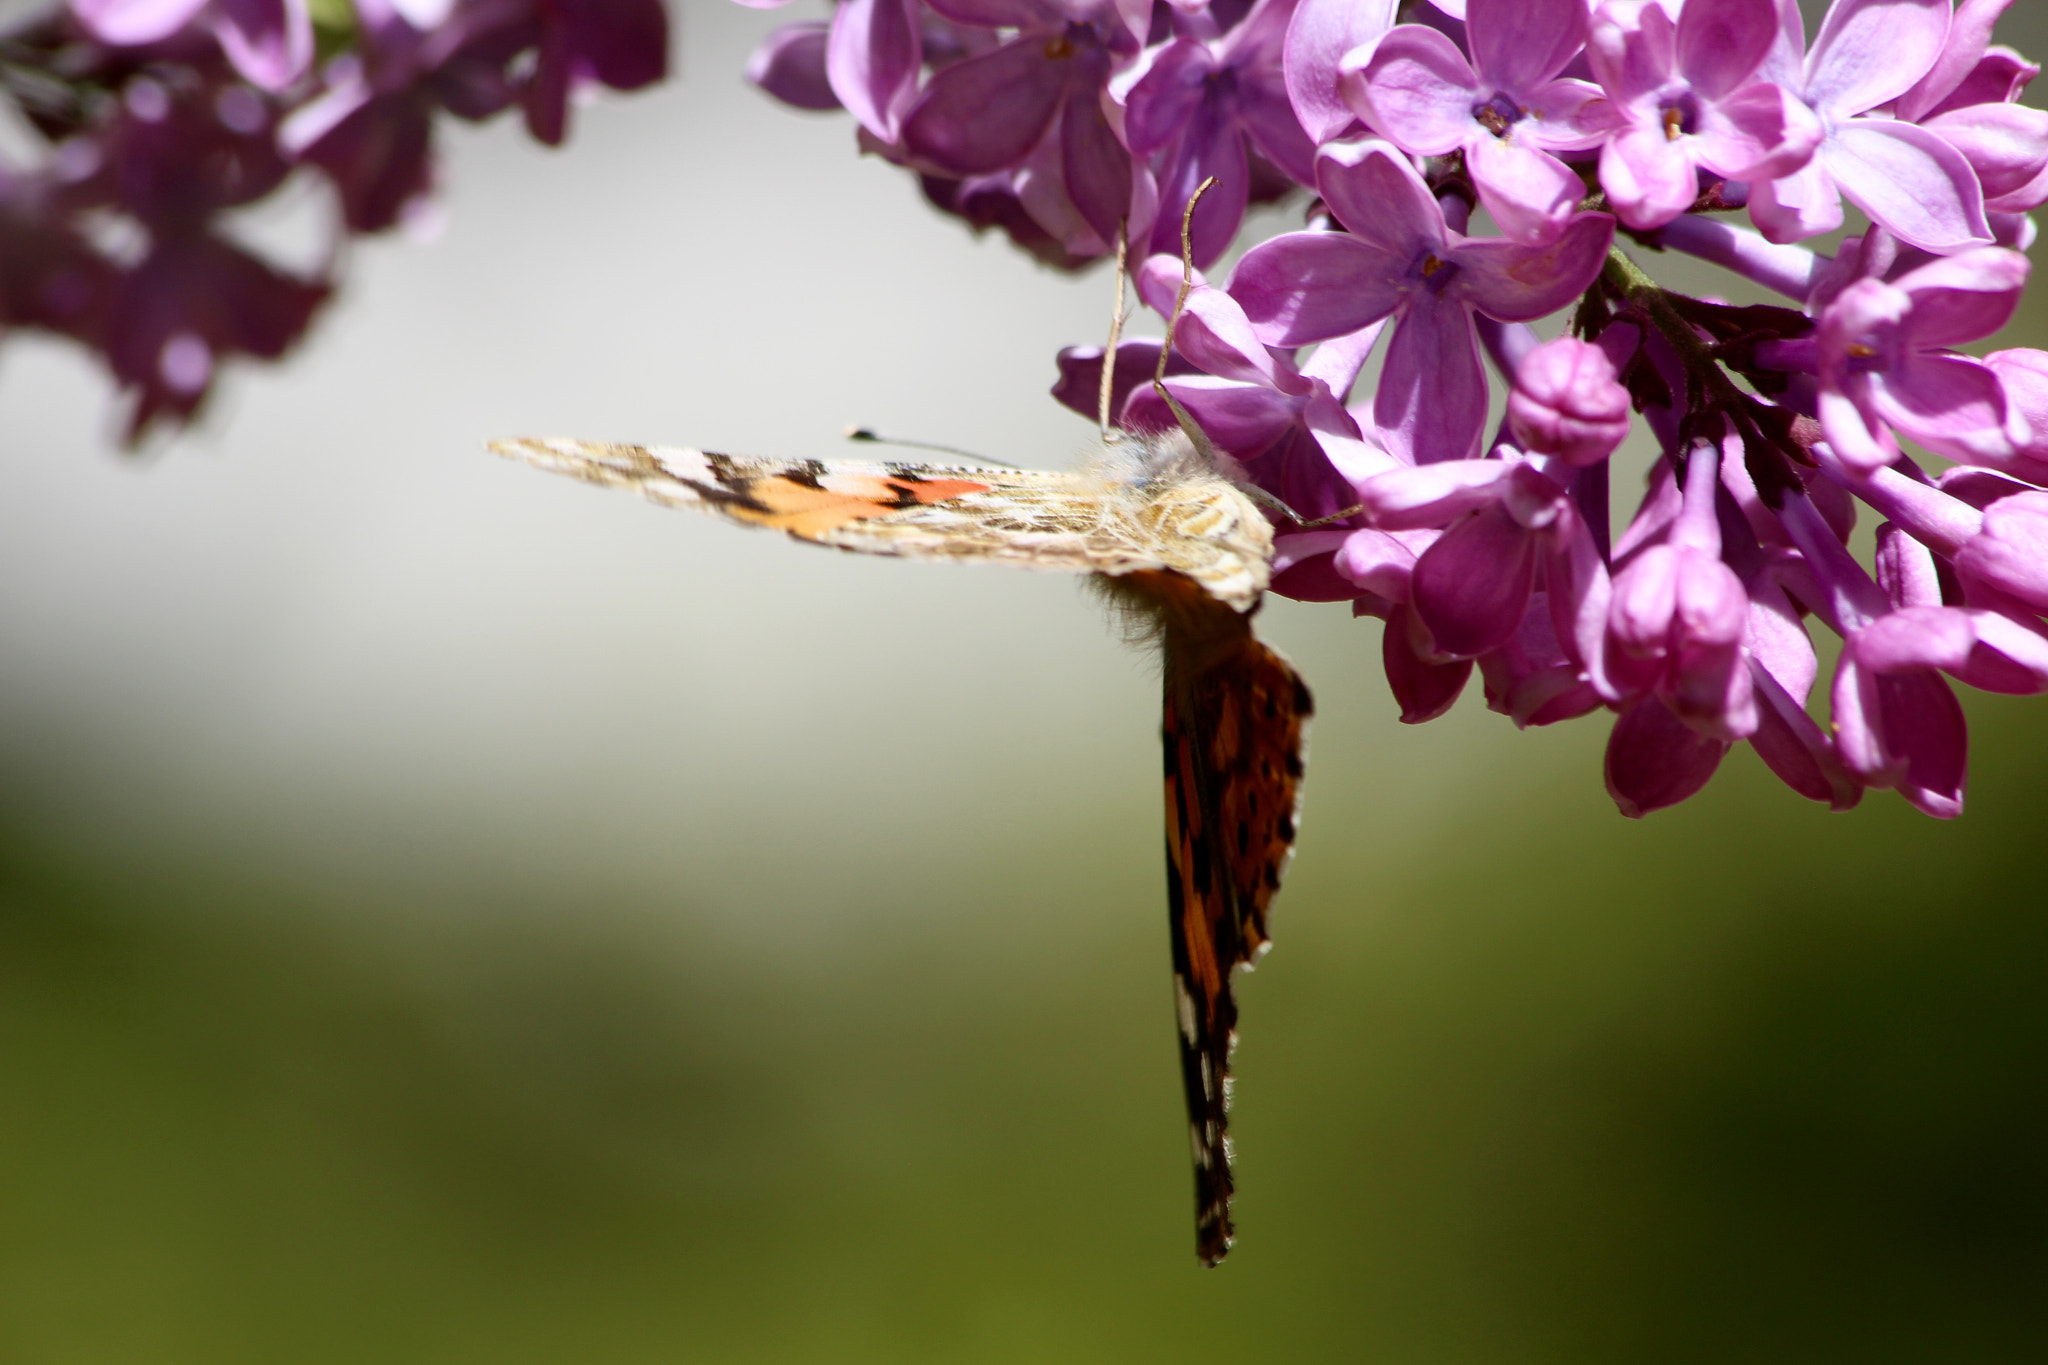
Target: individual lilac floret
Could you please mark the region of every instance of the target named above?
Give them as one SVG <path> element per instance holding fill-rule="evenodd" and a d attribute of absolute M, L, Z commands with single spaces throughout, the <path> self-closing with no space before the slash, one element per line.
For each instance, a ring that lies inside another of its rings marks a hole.
<path fill-rule="evenodd" d="M 1408 577 L 1408 597 L 1418 623 L 1427 631 L 1434 661 L 1478 657 L 1507 645 L 1522 631 L 1541 572 L 1554 634 L 1582 675 L 1607 694 L 1601 655 L 1609 605 L 1608 574 L 1587 527 L 1547 459 L 1528 460 L 1518 452 L 1503 450 L 1503 458 L 1446 462 L 1414 468 L 1396 467 L 1369 476 L 1355 486 L 1372 531 L 1354 533 L 1353 539 L 1384 533 L 1442 528 L 1442 532 L 1415 560 Z"/>
<path fill-rule="evenodd" d="M 1586 54 L 1620 124 L 1602 146 L 1600 181 L 1616 214 L 1633 229 L 1653 229 L 1688 211 L 1697 198 L 1699 169 L 1737 181 L 1769 180 L 1798 169 L 1809 159 L 1823 132 L 1815 115 L 1776 84 L 1752 79 L 1778 36 L 1778 14 L 1774 0 L 1688 0 L 1675 22 L 1660 5 L 1611 0 L 1596 14 Z"/>
<path fill-rule="evenodd" d="M 1124 94 L 1124 144 L 1139 158 L 1165 154 L 1157 169 L 1160 202 L 1172 209 L 1185 205 L 1208 176 L 1216 179 L 1194 214 L 1191 233 L 1193 261 L 1204 267 L 1216 261 L 1236 236 L 1250 198 L 1251 176 L 1247 143 L 1293 180 L 1305 185 L 1313 182 L 1315 146 L 1300 125 L 1289 102 L 1281 70 L 1282 46 L 1296 0 L 1260 0 L 1242 21 L 1217 40 L 1182 35 L 1147 54 L 1147 62 Z M 1179 255 L 1181 214 L 1171 211 L 1158 215 L 1149 250 Z"/>
<path fill-rule="evenodd" d="M 1553 153 L 1597 147 L 1606 129 L 1584 118 L 1600 100 L 1599 88 L 1585 81 L 1558 77 L 1583 47 L 1589 27 L 1586 0 L 1471 0 L 1466 19 L 1471 61 L 1442 32 L 1418 24 L 1398 25 L 1371 47 L 1358 49 L 1344 59 L 1344 93 L 1354 110 L 1373 128 L 1411 154 L 1434 156 L 1461 150 L 1481 200 L 1505 234 L 1527 244 L 1551 241 L 1565 230 L 1584 191 L 1578 176 Z"/>
<path fill-rule="evenodd" d="M 160 42 L 203 16 L 242 78 L 266 91 L 281 92 L 308 69 L 314 53 L 314 29 L 304 0 L 72 0 L 72 10 L 90 33 L 113 46 L 142 46 Z"/>
<path fill-rule="evenodd" d="M 1964 155 L 1938 134 L 1901 119 L 1866 115 L 1895 101 L 1923 79 L 1943 51 L 1951 20 L 1951 0 L 1834 0 L 1811 51 L 1800 57 L 1801 26 L 1791 22 L 1764 73 L 1797 92 L 1818 118 L 1825 133 L 1812 161 L 1800 172 L 1754 185 L 1749 207 L 1756 225 L 1774 242 L 1793 242 L 1840 227 L 1843 195 L 1904 241 L 1933 253 L 1948 254 L 1993 241 L 1978 179 Z"/>
<path fill-rule="evenodd" d="M 1136 54 L 1151 8 L 1076 0 L 1070 8 L 1044 0 L 941 0 L 931 6 L 943 17 L 964 25 L 1016 29 L 1015 35 L 995 49 L 955 62 L 936 72 L 901 117 L 901 146 L 918 168 L 963 180 L 1018 168 L 1038 154 L 1034 169 L 1059 187 L 1105 251 L 1133 214 L 1132 160 L 1102 111 L 1104 92 L 1113 71 Z"/>
<path fill-rule="evenodd" d="M 1474 331 L 1474 311 L 1504 321 L 1524 321 L 1548 315 L 1578 296 L 1600 271 L 1615 230 L 1608 214 L 1578 213 L 1548 246 L 1523 245 L 1503 238 L 1469 238 L 1448 228 L 1441 206 L 1405 158 L 1383 143 L 1368 141 L 1325 147 L 1318 158 L 1317 185 L 1330 210 L 1350 232 L 1300 232 L 1277 237 L 1246 253 L 1228 289 L 1243 306 L 1260 341 L 1272 346 L 1295 346 L 1353 333 L 1389 315 L 1397 319 L 1374 402 L 1374 422 L 1387 449 L 1409 464 L 1468 458 L 1478 454 L 1486 417 L 1487 389 Z"/>
<path fill-rule="evenodd" d="M 1914 439 L 1939 454 L 1967 462 L 2007 458 L 2017 443 L 1998 375 L 1983 362 L 1945 349 L 1998 331 L 2013 315 L 2030 269 L 2025 256 L 2000 248 L 1984 248 L 1931 262 L 1890 283 L 1869 277 L 1850 284 L 1822 312 L 1817 333 L 1820 422 L 1835 451 L 1852 469 L 1866 473 L 1891 462 L 1899 452 L 1888 427 Z"/>
<path fill-rule="evenodd" d="M 1507 407 L 1510 427 L 1525 450 L 1557 456 L 1576 467 L 1594 464 L 1612 454 L 1628 435 L 1631 398 L 1619 382 L 1613 363 L 1600 347 L 1568 336 L 1535 346 L 1518 364 Z"/>

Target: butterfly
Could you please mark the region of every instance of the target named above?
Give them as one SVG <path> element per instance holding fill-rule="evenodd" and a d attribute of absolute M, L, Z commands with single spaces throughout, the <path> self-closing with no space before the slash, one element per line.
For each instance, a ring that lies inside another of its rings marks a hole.
<path fill-rule="evenodd" d="M 921 559 L 994 562 L 1087 574 L 1143 637 L 1157 642 L 1163 654 L 1167 884 L 1180 1058 L 1194 1161 L 1197 1254 L 1206 1265 L 1219 1263 L 1233 1243 L 1229 1065 L 1237 1019 L 1231 977 L 1267 947 L 1266 917 L 1295 844 L 1310 692 L 1284 658 L 1257 639 L 1250 624 L 1270 577 L 1274 538 L 1266 516 L 1195 430 L 1112 434 L 1097 457 L 1074 472 L 1050 472 L 909 463 L 748 458 L 696 450 L 551 439 L 504 440 L 490 446 L 499 454 L 674 507 L 686 507 L 841 550 Z"/>

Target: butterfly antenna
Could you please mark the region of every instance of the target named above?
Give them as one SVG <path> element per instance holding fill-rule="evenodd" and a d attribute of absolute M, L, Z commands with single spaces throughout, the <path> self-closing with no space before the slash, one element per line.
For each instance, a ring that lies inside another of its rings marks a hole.
<path fill-rule="evenodd" d="M 872 443 L 925 450 L 959 457 L 1007 469 L 1019 469 L 1016 465 L 955 447 L 916 440 L 887 437 L 863 426 L 850 426 L 843 433 L 844 439 L 859 443 Z"/>
<path fill-rule="evenodd" d="M 1120 220 L 1117 242 L 1114 305 L 1108 340 L 1102 362 L 1098 412 L 1100 433 L 1106 442 L 1111 436 L 1111 413 L 1116 359 L 1122 328 L 1126 320 L 1125 295 L 1128 254 L 1127 219 Z"/>
<path fill-rule="evenodd" d="M 1181 228 L 1183 275 L 1155 371 L 1153 387 L 1174 414 L 1178 423 L 1198 452 L 1214 463 L 1218 453 L 1206 434 L 1164 383 L 1167 365 L 1172 351 L 1178 322 L 1192 288 L 1193 276 L 1191 236 L 1192 217 L 1201 197 L 1218 182 L 1212 175 L 1201 182 L 1190 197 L 1184 210 Z"/>
<path fill-rule="evenodd" d="M 1192 194 L 1184 210 L 1181 228 L 1183 276 L 1168 327 L 1166 344 L 1161 351 L 1154 378 L 1154 389 L 1169 406 L 1183 430 L 1198 451 L 1213 458 L 1217 452 L 1206 434 L 1164 384 L 1165 373 L 1178 322 L 1192 288 L 1192 219 L 1199 199 L 1218 182 L 1213 176 L 1204 180 Z M 1256 485 L 1247 483 L 1240 486 L 1254 501 L 1282 515 L 1303 530 L 1314 529 L 1346 520 L 1365 510 L 1363 503 L 1324 517 L 1312 519 L 1304 518 L 1279 497 Z"/>

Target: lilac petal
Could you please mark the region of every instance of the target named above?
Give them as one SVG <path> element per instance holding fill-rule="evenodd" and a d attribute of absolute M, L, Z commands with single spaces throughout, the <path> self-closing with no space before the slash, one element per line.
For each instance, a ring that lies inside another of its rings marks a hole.
<path fill-rule="evenodd" d="M 2022 621 L 1996 611 L 1972 611 L 1971 616 L 1978 642 L 1969 659 L 1953 672 L 1958 679 L 1981 690 L 2008 695 L 2036 695 L 2048 690 L 2048 636 L 2044 636 L 2038 623 Z"/>
<path fill-rule="evenodd" d="M 281 91 L 310 67 L 313 54 L 313 35 L 310 17 L 302 0 L 215 0 L 215 25 L 224 52 L 239 73 L 252 84 L 271 93 Z"/>
<path fill-rule="evenodd" d="M 2008 48 L 1988 48 L 1981 59 L 1954 90 L 1925 116 L 1909 120 L 1925 124 L 1926 118 L 1982 104 L 2004 104 L 2017 101 L 2040 71 L 2040 67 Z"/>
<path fill-rule="evenodd" d="M 1873 786 L 1897 787 L 1906 799 L 1928 814 L 1946 818 L 1960 814 L 1966 777 L 1967 726 L 1951 687 L 1930 668 L 1918 668 L 1887 675 L 1865 666 L 1858 656 L 1859 633 L 1846 649 L 1833 688 L 1833 714 L 1840 752 L 1848 768 Z"/>
<path fill-rule="evenodd" d="M 2014 348 L 1994 352 L 1985 357 L 1985 362 L 1999 377 L 2005 393 L 2009 411 L 2016 413 L 2031 436 L 2026 452 L 2030 455 L 2048 454 L 2043 444 L 2048 444 L 2048 353 L 2032 348 Z"/>
<path fill-rule="evenodd" d="M 1336 569 L 1334 552 L 1351 532 L 1323 530 L 1276 535 L 1270 590 L 1291 600 L 1314 602 L 1356 601 L 1359 589 Z"/>
<path fill-rule="evenodd" d="M 1238 122 L 1260 152 L 1291 179 L 1304 186 L 1314 185 L 1316 144 L 1302 127 L 1291 105 L 1270 90 L 1246 89 L 1241 85 Z"/>
<path fill-rule="evenodd" d="M 1135 155 L 1149 156 L 1163 147 L 1177 135 L 1203 102 L 1207 79 L 1217 69 L 1205 44 L 1184 38 L 1167 44 L 1152 60 L 1144 75 L 1131 87 L 1125 98 L 1125 143 Z"/>
<path fill-rule="evenodd" d="M 1212 104 L 1202 106 L 1187 125 L 1158 180 L 1161 203 L 1166 210 L 1160 214 L 1151 239 L 1151 251 L 1179 254 L 1183 211 L 1205 179 L 1216 179 L 1195 209 L 1189 236 L 1193 262 L 1199 267 L 1209 266 L 1222 256 L 1236 236 L 1248 204 L 1250 180 L 1243 135 L 1224 110 Z"/>
<path fill-rule="evenodd" d="M 1929 547 L 1891 521 L 1877 526 L 1874 559 L 1875 578 L 1890 600 L 1899 607 L 1941 606 L 1943 596 L 1939 572 Z M 1884 470 L 1879 477 L 1898 474 L 1893 470 Z M 1973 519 L 1981 526 L 1981 517 Z"/>
<path fill-rule="evenodd" d="M 327 171 L 342 202 L 344 220 L 353 231 L 368 233 L 390 229 L 433 187 L 434 167 L 431 148 L 433 106 L 409 93 L 372 99 L 351 108 L 325 97 L 299 111 L 316 115 L 325 127 L 310 120 L 290 130 L 306 140 L 298 157 Z M 329 93 L 348 95 L 344 87 Z"/>
<path fill-rule="evenodd" d="M 1882 383 L 1873 387 L 1872 405 L 1876 413 L 1898 431 L 1951 458 L 1967 460 L 1981 450 L 1995 457 L 2011 453 L 2011 443 L 2005 434 L 2006 415 L 2003 390 L 1996 375 L 1980 361 L 1960 356 L 1921 354 L 1893 366 Z"/>
<path fill-rule="evenodd" d="M 1409 586 L 1418 552 L 1414 534 L 1401 535 L 1377 529 L 1364 529 L 1347 534 L 1334 559 L 1334 566 L 1355 588 L 1372 593 L 1396 603 L 1405 603 L 1409 597 Z"/>
<path fill-rule="evenodd" d="M 141 45 L 160 41 L 188 24 L 205 5 L 206 0 L 72 0 L 71 10 L 95 37 L 117 46 Z"/>
<path fill-rule="evenodd" d="M 1064 23 L 1068 16 L 1058 0 L 926 0 L 930 8 L 944 18 L 971 28 L 1013 28 L 1020 29 L 1043 28 Z"/>
<path fill-rule="evenodd" d="M 1670 545 L 1651 545 L 1614 576 L 1610 613 L 1610 628 L 1615 644 L 1625 653 L 1641 657 L 1662 656 L 1667 643 L 1676 606 L 1680 556 Z"/>
<path fill-rule="evenodd" d="M 1954 557 L 1955 568 L 1961 572 L 1988 580 L 2037 611 L 2048 611 L 2048 492 L 2031 491 L 2000 499 L 1985 510 L 1982 528 Z"/>
<path fill-rule="evenodd" d="M 1934 132 L 1897 121 L 1858 119 L 1839 125 L 1818 158 L 1844 194 L 1902 241 L 1938 255 L 1992 242 L 1977 178 L 1963 154 Z"/>
<path fill-rule="evenodd" d="M 1243 462 L 1259 458 L 1294 425 L 1299 406 L 1268 388 L 1198 375 L 1169 380 L 1167 387 L 1190 413 L 1215 445 Z M 1136 393 L 1130 409 L 1143 425 L 1151 425 L 1156 394 L 1149 387 Z M 1174 420 L 1170 412 L 1158 414 L 1161 425 L 1170 426 Z"/>
<path fill-rule="evenodd" d="M 1076 73 L 1060 124 L 1061 164 L 1066 191 L 1077 210 L 1105 243 L 1113 243 L 1132 212 L 1132 159 L 1105 119 L 1096 83 Z M 1241 190 L 1237 203 L 1244 203 Z"/>
<path fill-rule="evenodd" d="M 1346 54 L 1381 37 L 1391 26 L 1400 0 L 1299 0 L 1286 35 L 1283 68 L 1288 97 L 1303 129 L 1315 143 L 1327 142 L 1345 131 L 1356 117 L 1341 95 L 1339 66 Z"/>
<path fill-rule="evenodd" d="M 1318 346 L 1301 368 L 1304 377 L 1321 380 L 1334 394 L 1350 394 L 1385 325 L 1384 320 L 1341 337 L 1333 338 Z"/>
<path fill-rule="evenodd" d="M 1798 171 L 1752 186 L 1749 208 L 1752 220 L 1768 241 L 1781 244 L 1796 242 L 1840 229 L 1843 222 L 1840 191 L 1826 167 L 1817 158 Z"/>
<path fill-rule="evenodd" d="M 1630 227 L 1642 230 L 1657 228 L 1688 211 L 1698 196 L 1698 175 L 1684 143 L 1668 138 L 1659 127 L 1641 126 L 1619 134 L 1607 141 L 1600 158 L 1600 182 L 1615 213 Z"/>
<path fill-rule="evenodd" d="M 1675 27 L 1669 15 L 1653 4 L 1638 11 L 1631 26 L 1626 12 L 1601 7 L 1588 34 L 1586 53 L 1588 65 L 1609 99 L 1622 106 L 1659 93 L 1671 81 L 1676 64 Z"/>
<path fill-rule="evenodd" d="M 1441 252 L 1447 239 L 1442 209 L 1428 187 L 1407 160 L 1380 141 L 1364 140 L 1322 148 L 1316 162 L 1316 187 L 1336 218 L 1358 239 L 1388 257 L 1389 274 L 1401 274 L 1425 252 Z"/>
<path fill-rule="evenodd" d="M 1941 669 L 1981 689 L 2011 695 L 2032 695 L 2048 689 L 2048 640 L 2038 628 L 1995 612 L 1934 606 L 1898 610 L 1874 623 L 1856 636 L 1856 659 L 1860 666 L 1880 675 L 1908 676 L 1913 669 Z"/>
<path fill-rule="evenodd" d="M 1467 40 L 1473 56 L 1472 68 L 1482 76 L 1482 82 L 1510 92 L 1529 92 L 1555 77 L 1583 47 L 1590 27 L 1586 0 L 1467 0 Z"/>
<path fill-rule="evenodd" d="M 1755 575 L 1746 585 L 1750 603 L 1744 644 L 1754 665 L 1769 674 L 1774 683 L 1803 707 L 1819 674 L 1817 656 L 1799 611 L 1791 601 L 1774 570 Z"/>
<path fill-rule="evenodd" d="M 1678 719 L 1655 696 L 1646 696 L 1630 704 L 1617 718 L 1605 753 L 1605 775 L 1608 792 L 1624 815 L 1635 819 L 1686 800 L 1707 785 L 1729 748 L 1728 742 L 1703 736 Z"/>
<path fill-rule="evenodd" d="M 1102 358 L 1101 346 L 1063 348 L 1057 357 L 1059 377 L 1050 391 L 1057 401 L 1092 420 L 1098 416 Z M 1122 412 L 1131 393 L 1142 385 L 1148 387 L 1156 371 L 1160 341 L 1127 339 L 1119 344 L 1114 363 L 1110 409 L 1112 416 Z M 1194 367 L 1177 350 L 1169 359 L 1166 370 L 1168 377 L 1189 374 Z"/>
<path fill-rule="evenodd" d="M 1369 53 L 1357 53 L 1343 62 L 1342 92 L 1347 103 L 1372 127 L 1409 152 L 1425 155 L 1445 155 L 1480 131 L 1470 111 L 1492 92 L 1483 93 L 1464 55 L 1443 33 L 1418 25 L 1401 25 L 1388 32 Z"/>
<path fill-rule="evenodd" d="M 1769 51 L 1778 34 L 1776 6 L 1769 0 L 1689 0 L 1679 15 L 1676 37 L 1676 68 L 1698 96 L 1716 102 L 1747 84 Z"/>
<path fill-rule="evenodd" d="M 951 176 L 973 176 L 1015 166 L 1036 146 L 1059 109 L 1070 63 L 1046 60 L 1040 38 L 1019 38 L 987 53 L 957 62 L 936 72 L 901 121 L 902 143 L 912 154 Z"/>
<path fill-rule="evenodd" d="M 1546 562 L 1548 607 L 1553 635 L 1562 642 L 1566 653 L 1601 700 L 1616 700 L 1620 695 L 1605 666 L 1603 639 L 1612 601 L 1612 581 L 1600 549 L 1585 521 L 1568 502 L 1560 522 L 1561 537 L 1554 537 Z"/>
<path fill-rule="evenodd" d="M 1174 336 L 1175 349 L 1199 369 L 1213 375 L 1281 390 L 1299 396 L 1309 389 L 1290 365 L 1276 360 L 1257 335 L 1238 300 L 1230 294 L 1198 280 L 1186 295 Z M 1140 297 L 1163 314 L 1171 314 L 1179 295 L 1182 265 L 1174 256 L 1152 255 L 1135 273 Z"/>
<path fill-rule="evenodd" d="M 1233 273 L 1228 291 L 1242 307 L 1260 341 L 1266 345 L 1294 346 L 1354 332 L 1390 314 L 1400 303 L 1407 283 L 1388 271 L 1385 255 L 1351 234 L 1313 231 L 1284 234 L 1247 251 Z"/>
<path fill-rule="evenodd" d="M 1835 0 L 1806 59 L 1805 97 L 1815 108 L 1844 117 L 1861 113 L 1897 98 L 1915 85 L 1934 63 L 1947 37 L 1951 16 L 1951 0 Z"/>
<path fill-rule="evenodd" d="M 781 102 L 800 109 L 824 112 L 842 107 L 832 90 L 826 72 L 827 24 L 804 22 L 786 25 L 772 33 L 752 55 L 746 73 L 747 80 Z"/>
<path fill-rule="evenodd" d="M 864 127 L 885 142 L 895 142 L 902 113 L 916 93 L 923 55 L 916 0 L 845 0 L 834 13 L 828 42 L 827 71 L 835 94 Z"/>
<path fill-rule="evenodd" d="M 1995 23 L 2013 0 L 1963 0 L 1957 8 L 1943 46 L 1931 68 L 1914 87 L 1900 97 L 1894 116 L 1909 122 L 1922 122 L 1968 78 L 1986 53 Z"/>
<path fill-rule="evenodd" d="M 1389 451 L 1407 464 L 1469 459 L 1478 453 L 1486 419 L 1487 388 L 1470 313 L 1463 304 L 1433 290 L 1418 291 L 1394 328 L 1374 402 L 1374 423 Z"/>
<path fill-rule="evenodd" d="M 1994 199 L 2022 189 L 2048 168 L 2048 111 L 2007 103 L 1977 105 L 1946 112 L 1929 120 L 1923 125 L 1957 148 L 1977 174 L 1985 199 Z"/>
<path fill-rule="evenodd" d="M 1834 810 L 1848 810 L 1860 800 L 1863 786 L 1846 770 L 1827 735 L 1766 671 L 1751 663 L 1752 684 L 1759 702 L 1758 727 L 1748 738 L 1758 755 L 1778 777 L 1802 796 L 1828 804 Z"/>
<path fill-rule="evenodd" d="M 1818 416 L 1829 444 L 1845 465 L 1858 474 L 1866 475 L 1893 462 L 1900 455 L 1895 441 L 1855 395 L 1825 388 L 1818 399 Z"/>
<path fill-rule="evenodd" d="M 1496 238 L 1459 240 L 1450 250 L 1448 258 L 1458 271 L 1443 291 L 1503 322 L 1521 322 L 1546 316 L 1576 299 L 1602 271 L 1615 231 L 1615 220 L 1609 215 L 1589 212 L 1575 215 L 1548 245 L 1536 247 Z"/>
<path fill-rule="evenodd" d="M 1482 203 L 1506 236 L 1534 246 L 1554 241 L 1570 219 L 1584 192 L 1579 176 L 1555 156 L 1518 141 L 1483 136 L 1467 144 L 1467 163 Z"/>
<path fill-rule="evenodd" d="M 1412 467 L 1398 466 L 1360 481 L 1356 491 L 1376 529 L 1398 533 L 1442 526 L 1501 500 L 1502 486 L 1513 473 L 1514 465 L 1502 460 L 1473 459 L 1448 461 Z"/>
<path fill-rule="evenodd" d="M 1887 741 L 1893 753 L 1903 756 L 1903 771 L 1896 788 L 1912 805 L 1935 818 L 1954 818 L 1962 813 L 1967 776 L 1967 723 L 1950 684 L 1933 671 L 1920 671 L 1877 677 L 1875 690 L 1884 715 Z"/>
<path fill-rule="evenodd" d="M 1817 117 L 1801 102 L 1777 85 L 1758 82 L 1729 96 L 1707 112 L 1694 143 L 1699 163 L 1721 175 L 1747 181 L 1772 180 L 1795 172 L 1809 162 L 1825 133 Z"/>
<path fill-rule="evenodd" d="M 1448 528 L 1418 559 L 1411 578 L 1411 602 L 1419 620 L 1429 629 L 1441 653 L 1453 657 L 1474 657 L 1509 641 L 1521 624 L 1533 584 L 1538 552 L 1536 537 L 1518 523 L 1499 505 L 1484 507 Z"/>
<path fill-rule="evenodd" d="M 1400 721 L 1405 724 L 1420 724 L 1439 717 L 1451 709 L 1469 679 L 1473 666 L 1471 659 L 1458 659 L 1447 662 L 1428 662 L 1417 655 L 1410 638 L 1411 607 L 1397 606 L 1387 619 L 1382 638 L 1383 666 L 1390 690 L 1400 708 Z"/>
<path fill-rule="evenodd" d="M 667 12 L 659 0 L 581 0 L 556 9 L 558 25 L 568 31 L 573 57 L 573 72 L 575 81 L 593 80 L 616 90 L 638 90 L 665 77 L 668 42 Z"/>

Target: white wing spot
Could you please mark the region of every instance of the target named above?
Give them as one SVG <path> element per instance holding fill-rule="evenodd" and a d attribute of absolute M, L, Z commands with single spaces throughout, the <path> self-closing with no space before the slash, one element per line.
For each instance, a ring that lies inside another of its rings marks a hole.
<path fill-rule="evenodd" d="M 1176 972 L 1174 979 L 1179 1027 L 1185 1041 L 1192 1047 L 1196 1041 L 1196 1023 L 1194 1002 L 1182 975 Z"/>

